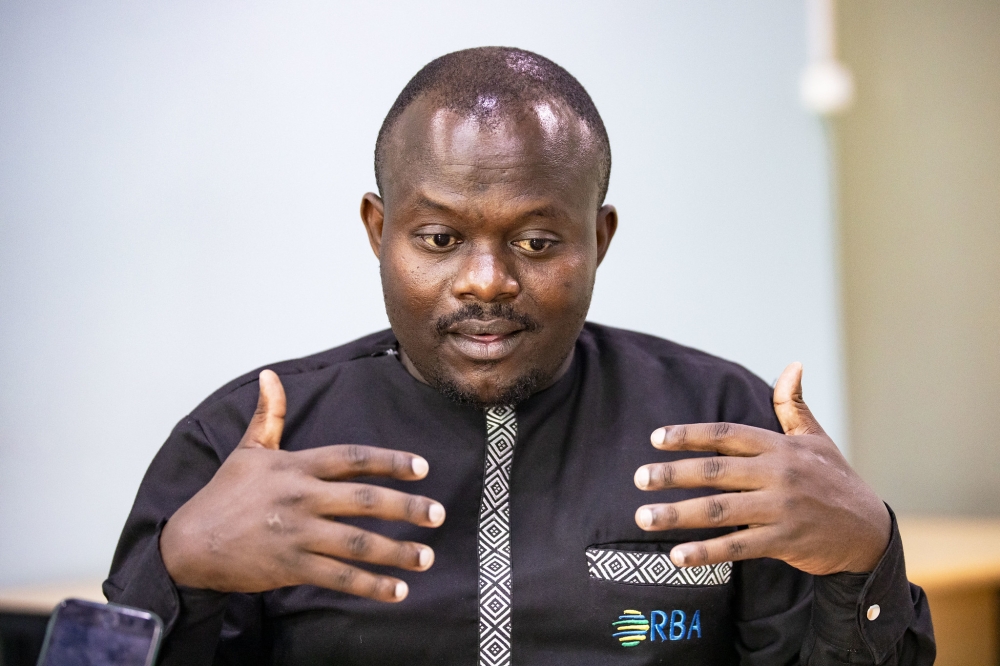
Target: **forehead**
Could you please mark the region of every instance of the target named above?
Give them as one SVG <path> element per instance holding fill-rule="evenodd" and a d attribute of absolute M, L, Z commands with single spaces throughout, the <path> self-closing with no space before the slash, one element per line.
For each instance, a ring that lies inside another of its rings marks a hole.
<path fill-rule="evenodd" d="M 560 200 L 567 205 L 597 205 L 599 171 L 597 146 L 588 125 L 562 102 L 543 100 L 522 104 L 513 109 L 496 109 L 497 100 L 482 95 L 472 111 L 457 111 L 435 103 L 427 97 L 416 100 L 400 116 L 389 138 L 385 159 L 385 194 L 387 206 L 421 198 L 430 190 L 468 198 L 488 198 L 505 197 Z"/>

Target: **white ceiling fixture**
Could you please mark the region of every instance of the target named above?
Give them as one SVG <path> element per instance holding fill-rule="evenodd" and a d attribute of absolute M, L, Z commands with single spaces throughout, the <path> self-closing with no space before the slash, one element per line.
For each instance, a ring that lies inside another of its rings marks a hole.
<path fill-rule="evenodd" d="M 834 0 L 806 0 L 807 42 L 809 60 L 800 80 L 800 91 L 802 102 L 807 109 L 822 115 L 833 115 L 845 110 L 851 105 L 854 97 L 854 84 L 851 72 L 836 58 L 836 41 Z"/>

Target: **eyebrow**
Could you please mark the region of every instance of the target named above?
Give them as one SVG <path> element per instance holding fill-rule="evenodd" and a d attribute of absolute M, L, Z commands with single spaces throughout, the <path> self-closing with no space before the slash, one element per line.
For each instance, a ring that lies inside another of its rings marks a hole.
<path fill-rule="evenodd" d="M 538 216 L 536 217 L 555 218 L 560 217 L 558 210 L 553 205 L 544 205 L 532 209 L 528 209 L 517 214 L 515 218 L 520 219 Z M 415 204 L 419 207 L 424 208 L 457 216 L 459 216 L 459 213 L 446 204 L 429 198 L 423 195 Z"/>
<path fill-rule="evenodd" d="M 433 210 L 455 214 L 455 211 L 450 207 L 443 203 L 432 200 L 426 197 L 422 197 L 415 203 L 419 207 L 428 208 Z"/>

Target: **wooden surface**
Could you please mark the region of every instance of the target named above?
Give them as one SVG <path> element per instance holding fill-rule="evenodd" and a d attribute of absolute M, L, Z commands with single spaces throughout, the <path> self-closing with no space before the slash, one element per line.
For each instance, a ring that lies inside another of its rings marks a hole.
<path fill-rule="evenodd" d="M 928 597 L 938 650 L 937 666 L 996 666 L 1000 661 L 1000 543 L 1000 519 L 903 517 L 898 518 L 903 541 L 908 579 L 923 587 Z"/>
<path fill-rule="evenodd" d="M 100 587 L 103 580 L 69 581 L 40 585 L 5 588 L 0 588 L 0 612 L 7 613 L 48 615 L 62 599 L 71 597 L 100 602 L 107 602 Z"/>
<path fill-rule="evenodd" d="M 988 586 L 1000 589 L 1000 519 L 952 518 L 935 518 L 904 516 L 897 518 L 904 546 L 907 573 L 910 580 L 927 590 L 954 591 L 958 589 Z"/>

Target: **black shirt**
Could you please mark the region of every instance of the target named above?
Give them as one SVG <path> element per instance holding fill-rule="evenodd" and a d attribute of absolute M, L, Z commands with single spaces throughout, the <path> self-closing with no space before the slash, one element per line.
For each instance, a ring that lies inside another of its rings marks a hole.
<path fill-rule="evenodd" d="M 894 517 L 890 547 L 873 573 L 813 577 L 774 559 L 757 559 L 691 572 L 670 570 L 666 554 L 675 543 L 721 535 L 734 528 L 644 532 L 632 517 L 638 506 L 655 501 L 674 501 L 715 492 L 708 490 L 639 491 L 632 479 L 641 464 L 708 454 L 659 452 L 649 445 L 649 432 L 662 425 L 727 421 L 780 431 L 767 385 L 740 366 L 654 337 L 587 323 L 579 338 L 571 367 L 561 380 L 516 406 L 517 432 L 509 483 L 510 558 L 512 569 L 511 659 L 513 664 L 917 664 L 932 664 L 935 652 L 929 612 L 922 590 L 908 583 Z M 104 590 L 111 601 L 150 609 L 165 619 L 166 633 L 162 664 L 475 664 L 479 658 L 478 530 L 484 475 L 486 420 L 483 412 L 457 405 L 412 377 L 399 362 L 391 330 L 316 355 L 270 366 L 283 380 L 288 408 L 281 447 L 292 451 L 345 442 L 406 450 L 428 459 L 431 473 L 416 483 L 373 478 L 371 482 L 430 497 L 445 505 L 448 520 L 438 529 L 360 518 L 340 520 L 396 538 L 429 544 L 436 553 L 435 566 L 422 574 L 369 566 L 406 580 L 411 593 L 401 604 L 386 604 L 306 585 L 250 595 L 178 588 L 168 576 L 159 553 L 159 531 L 171 514 L 206 484 L 240 440 L 254 410 L 258 392 L 256 371 L 219 389 L 178 424 L 149 467 L 127 521 Z M 865 617 L 873 603 L 881 609 L 875 621 Z"/>

